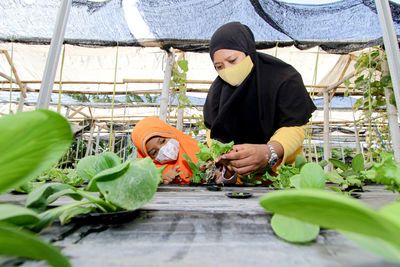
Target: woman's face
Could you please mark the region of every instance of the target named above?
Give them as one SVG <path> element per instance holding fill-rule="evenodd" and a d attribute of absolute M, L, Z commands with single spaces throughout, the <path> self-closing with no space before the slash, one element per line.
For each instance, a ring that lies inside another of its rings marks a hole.
<path fill-rule="evenodd" d="M 162 146 L 163 146 L 167 143 L 170 138 L 163 137 L 159 136 L 155 136 L 151 138 L 146 142 L 146 149 L 148 154 L 153 160 L 157 157 L 158 153 Z"/>
<path fill-rule="evenodd" d="M 229 67 L 234 65 L 240 62 L 246 57 L 246 53 L 237 50 L 223 49 L 218 49 L 214 54 L 213 58 L 213 62 L 214 66 L 217 71 L 222 70 Z"/>

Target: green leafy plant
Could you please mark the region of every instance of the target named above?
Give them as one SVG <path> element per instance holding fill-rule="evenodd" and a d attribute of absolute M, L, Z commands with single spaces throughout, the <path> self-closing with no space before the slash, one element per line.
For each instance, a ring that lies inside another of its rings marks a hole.
<path fill-rule="evenodd" d="M 303 166 L 307 163 L 306 159 L 303 154 L 298 154 L 296 157 L 294 166 L 290 164 L 282 164 L 278 170 L 278 175 L 276 176 L 271 175 L 268 169 L 267 169 L 262 178 L 264 181 L 268 181 L 272 182 L 272 186 L 273 186 L 277 188 L 288 188 L 294 186 L 291 181 L 291 178 L 296 175 L 300 174 L 300 171 Z M 322 168 L 326 166 L 327 162 L 324 160 L 318 163 Z"/>
<path fill-rule="evenodd" d="M 67 150 L 72 140 L 72 132 L 68 121 L 60 115 L 54 112 L 46 110 L 38 110 L 31 112 L 22 112 L 15 115 L 10 115 L 0 118 L 0 160 L 0 193 L 7 192 L 16 187 L 27 182 L 55 164 Z M 67 258 L 61 254 L 59 250 L 41 239 L 32 233 L 26 230 L 21 230 L 21 226 L 27 226 L 35 223 L 39 220 L 39 216 L 34 212 L 30 210 L 19 206 L 8 204 L 0 204 L 0 254 L 40 260 L 46 260 L 51 266 L 70 266 Z"/>
<path fill-rule="evenodd" d="M 103 155 L 97 156 L 92 156 L 78 164 L 79 171 L 86 174 L 89 181 L 87 189 L 74 187 L 66 184 L 53 183 L 49 183 L 37 188 L 30 193 L 26 200 L 25 206 L 40 213 L 38 222 L 30 228 L 33 230 L 39 231 L 51 224 L 56 218 L 60 219 L 61 223 L 67 223 L 72 217 L 82 213 L 97 212 L 112 212 L 126 210 L 134 210 L 144 205 L 151 200 L 154 195 L 161 180 L 162 172 L 162 168 L 157 168 L 149 157 L 142 159 L 128 159 L 125 163 L 121 164 L 119 158 L 109 152 Z M 47 209 L 50 204 L 57 200 L 60 196 L 67 196 L 77 201 L 51 209 Z M 90 192 L 96 192 L 96 195 Z"/>
<path fill-rule="evenodd" d="M 355 79 L 351 81 L 349 80 L 345 81 L 345 84 L 348 88 L 352 83 L 354 86 L 354 90 L 361 90 L 363 94 L 363 97 L 358 99 L 354 105 L 354 110 L 362 110 L 362 114 L 358 122 L 366 122 L 368 126 L 368 134 L 367 138 L 368 150 L 366 159 L 369 163 L 375 159 L 379 159 L 379 155 L 385 150 L 382 143 L 386 141 L 386 146 L 388 146 L 389 132 L 387 121 L 387 112 L 379 112 L 379 109 L 386 105 L 386 97 L 384 88 L 389 88 L 392 92 L 393 88 L 390 76 L 386 75 L 382 72 L 382 64 L 386 59 L 385 51 L 380 47 L 375 47 L 362 53 L 355 64 Z M 393 91 L 389 97 L 390 103 L 396 105 Z M 375 124 L 380 125 L 375 128 Z M 375 130 L 378 129 L 379 133 Z"/>
<path fill-rule="evenodd" d="M 320 229 L 318 225 L 301 221 L 295 218 L 289 217 L 281 213 L 275 213 L 271 219 L 271 227 L 278 236 L 287 241 L 296 243 L 298 242 L 302 243 L 311 241 L 317 237 Z M 316 163 L 306 163 L 301 166 L 300 174 L 295 175 L 290 178 L 297 189 L 303 188 L 323 190 L 325 187 L 325 176 L 322 167 Z"/>
<path fill-rule="evenodd" d="M 215 160 L 220 156 L 228 152 L 233 149 L 234 142 L 227 143 L 223 143 L 213 139 L 211 142 L 211 148 L 205 144 L 201 142 L 198 143 L 199 151 L 195 155 L 198 160 L 196 164 L 191 161 L 187 155 L 183 155 L 188 162 L 193 174 L 190 180 L 194 183 L 202 183 L 203 181 L 207 183 L 211 183 L 215 181 L 215 177 L 217 173 L 221 172 L 221 169 L 215 165 Z M 204 170 L 201 170 L 200 165 L 204 165 Z"/>
<path fill-rule="evenodd" d="M 328 160 L 338 169 L 336 169 L 326 174 L 327 180 L 333 183 L 340 185 L 344 190 L 350 186 L 355 186 L 362 187 L 362 181 L 364 181 L 366 177 L 363 173 L 365 169 L 364 164 L 364 159 L 362 154 L 358 154 L 352 159 L 351 167 L 341 161 L 336 159 L 332 158 Z"/>
<path fill-rule="evenodd" d="M 394 192 L 400 193 L 400 168 L 395 162 L 392 154 L 387 153 L 383 153 L 381 161 L 377 163 L 373 163 L 372 168 L 364 172 L 367 178 L 377 183 L 385 185 L 385 189 L 390 190 Z"/>
<path fill-rule="evenodd" d="M 271 212 L 308 223 L 314 224 L 326 228 L 335 229 L 362 247 L 382 257 L 393 262 L 400 263 L 400 203 L 393 203 L 388 205 L 377 211 L 370 208 L 360 201 L 346 196 L 321 190 L 309 189 L 302 189 L 298 190 L 288 190 L 266 194 L 259 200 L 262 207 Z"/>

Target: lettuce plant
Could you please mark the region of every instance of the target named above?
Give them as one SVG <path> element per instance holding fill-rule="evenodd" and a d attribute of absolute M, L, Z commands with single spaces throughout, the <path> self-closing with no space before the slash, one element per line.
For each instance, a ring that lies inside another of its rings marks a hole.
<path fill-rule="evenodd" d="M 393 159 L 393 155 L 388 153 L 383 153 L 381 162 L 377 163 L 373 163 L 372 168 L 369 170 L 364 172 L 367 178 L 377 183 L 385 185 L 385 189 L 400 193 L 400 168 Z"/>
<path fill-rule="evenodd" d="M 27 182 L 55 164 L 67 150 L 72 140 L 72 132 L 68 121 L 60 115 L 54 112 L 46 110 L 38 110 L 31 112 L 24 112 L 6 116 L 0 118 L 0 193 L 7 192 L 18 186 Z M 51 266 L 70 266 L 67 258 L 61 254 L 59 250 L 41 239 L 32 233 L 26 230 L 21 230 L 21 226 L 26 226 L 39 222 L 39 215 L 35 212 L 19 206 L 8 204 L 0 204 L 0 254 L 42 260 L 46 260 Z"/>
<path fill-rule="evenodd" d="M 193 174 L 190 180 L 194 183 L 201 183 L 204 181 L 207 183 L 211 183 L 215 181 L 215 176 L 220 170 L 215 164 L 215 160 L 220 156 L 228 152 L 233 149 L 234 142 L 227 143 L 223 143 L 213 139 L 211 142 L 211 148 L 201 142 L 198 143 L 199 151 L 195 155 L 198 160 L 195 164 L 187 155 L 183 155 L 188 162 Z M 202 171 L 200 167 L 201 165 L 205 165 L 205 171 Z"/>

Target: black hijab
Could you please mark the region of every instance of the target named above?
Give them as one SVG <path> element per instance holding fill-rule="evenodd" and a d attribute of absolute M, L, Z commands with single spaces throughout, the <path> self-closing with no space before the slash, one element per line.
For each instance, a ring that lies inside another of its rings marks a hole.
<path fill-rule="evenodd" d="M 238 22 L 231 22 L 220 27 L 213 35 L 210 42 L 210 55 L 212 60 L 215 52 L 220 49 L 229 49 L 241 51 L 250 56 L 254 66 L 247 78 L 237 87 L 232 86 L 224 81 L 218 76 L 210 87 L 204 107 L 204 121 L 207 128 L 211 129 L 211 138 L 224 142 L 233 141 L 237 144 L 247 143 L 260 144 L 266 144 L 278 128 L 289 126 L 300 126 L 306 124 L 316 108 L 309 96 L 299 73 L 290 65 L 274 57 L 256 51 L 254 36 L 248 27 Z"/>

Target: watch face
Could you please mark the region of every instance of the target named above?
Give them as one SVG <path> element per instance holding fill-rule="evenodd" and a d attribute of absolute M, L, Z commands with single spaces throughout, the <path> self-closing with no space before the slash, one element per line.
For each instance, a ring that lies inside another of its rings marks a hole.
<path fill-rule="evenodd" d="M 273 167 L 274 166 L 275 166 L 278 161 L 278 157 L 277 154 L 272 154 L 269 162 L 269 166 Z"/>

